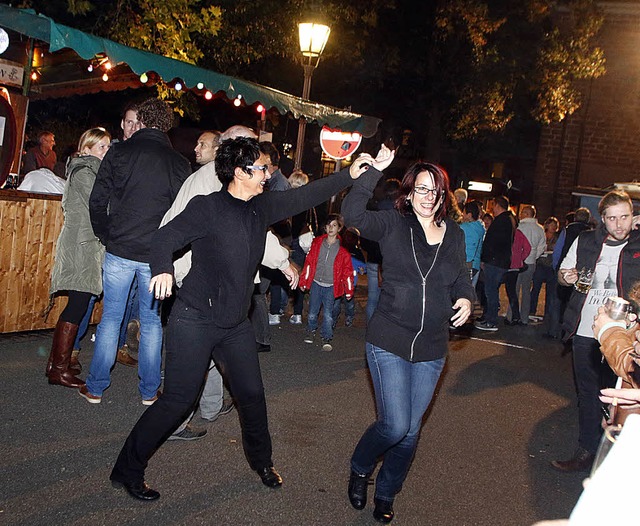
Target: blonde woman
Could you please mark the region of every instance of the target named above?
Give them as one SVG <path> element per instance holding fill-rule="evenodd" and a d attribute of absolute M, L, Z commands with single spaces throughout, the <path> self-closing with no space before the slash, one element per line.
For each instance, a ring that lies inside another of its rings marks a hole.
<path fill-rule="evenodd" d="M 61 205 L 64 211 L 64 224 L 58 240 L 50 290 L 51 295 L 64 290 L 68 295 L 68 302 L 61 314 L 56 325 L 50 354 L 46 370 L 49 383 L 74 388 L 82 386 L 85 382 L 75 376 L 82 370 L 77 360 L 71 361 L 73 346 L 78 330 L 79 325 L 86 312 L 91 300 L 102 292 L 101 268 L 105 249 L 93 232 L 89 215 L 89 197 L 101 162 L 110 146 L 111 136 L 104 128 L 93 128 L 83 132 L 78 145 L 78 156 L 69 161 L 66 172 L 67 179 Z"/>

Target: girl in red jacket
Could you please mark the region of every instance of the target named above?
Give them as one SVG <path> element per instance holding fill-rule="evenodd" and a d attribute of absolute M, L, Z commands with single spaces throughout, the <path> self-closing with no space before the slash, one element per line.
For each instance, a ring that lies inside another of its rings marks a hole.
<path fill-rule="evenodd" d="M 320 332 L 323 343 L 322 351 L 332 351 L 331 341 L 333 336 L 333 319 L 332 312 L 335 298 L 345 297 L 349 300 L 353 295 L 353 270 L 350 254 L 341 246 L 338 234 L 344 223 L 342 217 L 338 214 L 329 214 L 324 225 L 326 234 L 314 239 L 308 254 L 300 277 L 299 288 L 303 290 L 310 290 L 307 336 L 303 339 L 305 343 L 313 343 L 318 325 L 318 317 L 321 306 L 323 310 L 323 320 Z"/>

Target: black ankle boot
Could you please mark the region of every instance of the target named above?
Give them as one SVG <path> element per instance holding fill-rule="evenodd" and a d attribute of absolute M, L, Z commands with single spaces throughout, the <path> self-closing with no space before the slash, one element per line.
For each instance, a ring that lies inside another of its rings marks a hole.
<path fill-rule="evenodd" d="M 373 516 L 376 521 L 383 523 L 389 523 L 393 520 L 394 516 L 393 505 L 393 501 L 383 500 L 374 498 L 375 507 L 373 512 Z"/>
<path fill-rule="evenodd" d="M 357 510 L 361 510 L 366 506 L 367 498 L 367 491 L 369 482 L 370 482 L 368 474 L 361 475 L 352 470 L 351 469 L 348 488 L 348 494 L 351 505 Z"/>

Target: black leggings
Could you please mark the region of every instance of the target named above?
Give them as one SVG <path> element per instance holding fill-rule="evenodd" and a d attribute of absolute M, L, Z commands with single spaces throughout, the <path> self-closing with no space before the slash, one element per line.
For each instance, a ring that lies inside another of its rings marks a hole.
<path fill-rule="evenodd" d="M 93 295 L 87 292 L 73 291 L 68 291 L 68 302 L 61 314 L 59 319 L 63 321 L 77 325 L 79 325 L 83 318 L 88 308 L 90 300 Z"/>

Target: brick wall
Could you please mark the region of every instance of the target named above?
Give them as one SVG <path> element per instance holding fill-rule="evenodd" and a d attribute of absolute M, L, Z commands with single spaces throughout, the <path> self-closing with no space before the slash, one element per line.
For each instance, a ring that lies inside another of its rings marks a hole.
<path fill-rule="evenodd" d="M 541 220 L 553 214 L 560 218 L 576 205 L 571 195 L 576 186 L 606 187 L 615 182 L 640 180 L 640 6 L 631 3 L 617 2 L 601 2 L 605 15 L 605 22 L 598 40 L 605 53 L 607 73 L 601 78 L 579 83 L 579 87 L 583 95 L 583 103 L 580 109 L 561 123 L 556 123 L 543 128 L 541 135 L 534 181 L 533 201 L 537 206 Z"/>

